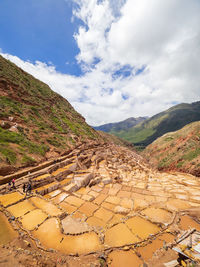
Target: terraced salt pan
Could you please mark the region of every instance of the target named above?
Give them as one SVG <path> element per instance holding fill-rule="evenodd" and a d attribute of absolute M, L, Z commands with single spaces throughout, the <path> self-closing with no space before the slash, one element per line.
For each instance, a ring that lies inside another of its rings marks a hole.
<path fill-rule="evenodd" d="M 14 192 L 12 193 L 0 196 L 0 203 L 5 207 L 9 205 L 13 204 L 23 199 L 24 197 L 24 196 L 17 192 Z"/>
<path fill-rule="evenodd" d="M 52 198 L 56 196 L 61 193 L 61 190 L 58 189 L 49 193 L 48 194 L 49 198 Z M 47 196 L 46 194 L 45 197 Z"/>
<path fill-rule="evenodd" d="M 62 211 L 57 208 L 56 206 L 49 202 L 38 197 L 32 197 L 31 199 L 30 197 L 30 201 L 38 208 L 41 209 L 48 214 L 52 216 L 57 216 L 63 213 L 62 212 Z"/>
<path fill-rule="evenodd" d="M 85 221 L 87 219 L 86 215 L 78 211 L 74 212 L 72 216 L 77 219 L 82 220 L 80 221 Z"/>
<path fill-rule="evenodd" d="M 144 208 L 148 206 L 149 204 L 146 200 L 138 198 L 135 198 L 134 201 L 134 210 L 139 210 Z"/>
<path fill-rule="evenodd" d="M 170 222 L 172 218 L 172 214 L 169 212 L 168 212 L 165 210 L 158 208 L 148 208 L 144 210 L 143 209 L 142 214 L 145 215 L 151 220 L 158 223 L 168 223 Z"/>
<path fill-rule="evenodd" d="M 93 217 L 88 218 L 86 221 L 88 225 L 93 226 L 98 228 L 102 228 L 103 226 L 103 229 L 106 225 L 106 223 L 100 219 L 96 217 L 92 216 Z"/>
<path fill-rule="evenodd" d="M 47 215 L 39 209 L 36 209 L 32 211 L 23 216 L 20 220 L 24 228 L 28 230 L 32 230 L 38 225 L 42 223 L 48 216 L 49 215 Z"/>
<path fill-rule="evenodd" d="M 112 213 L 112 212 L 105 209 L 101 207 L 101 208 L 97 210 L 94 214 L 94 216 L 104 221 L 105 222 L 107 222 L 113 217 L 114 213 Z"/>
<path fill-rule="evenodd" d="M 87 195 L 82 195 L 82 199 L 86 201 L 90 201 L 90 202 L 94 200 L 94 197 L 86 194 Z"/>
<path fill-rule="evenodd" d="M 191 207 L 189 203 L 188 205 L 188 202 L 183 200 L 177 199 L 171 199 L 166 203 L 167 209 L 177 211 L 188 209 Z"/>
<path fill-rule="evenodd" d="M 181 217 L 180 223 L 180 227 L 182 230 L 186 230 L 194 228 L 198 231 L 200 231 L 200 224 L 199 224 L 190 217 L 187 215 L 185 215 Z"/>
<path fill-rule="evenodd" d="M 115 211 L 114 210 L 116 206 L 116 205 L 106 202 L 103 202 L 101 206 L 111 211 Z"/>
<path fill-rule="evenodd" d="M 83 213 L 88 217 L 92 216 L 94 213 L 99 207 L 98 205 L 97 207 L 97 205 L 90 202 L 85 202 L 79 209 L 80 212 Z"/>
<path fill-rule="evenodd" d="M 133 208 L 133 200 L 131 199 L 125 198 L 121 200 L 120 205 L 121 206 L 125 208 L 130 209 L 132 210 Z"/>
<path fill-rule="evenodd" d="M 47 248 L 52 248 L 68 254 L 84 254 L 97 251 L 102 249 L 102 247 L 99 241 L 98 236 L 94 232 L 88 233 L 83 234 L 75 236 L 66 236 L 60 232 L 59 224 L 57 219 L 53 218 L 51 218 L 44 222 L 37 230 L 33 232 L 33 235 L 41 241 L 42 245 L 46 247 Z"/>
<path fill-rule="evenodd" d="M 20 202 L 7 208 L 7 209 L 13 216 L 18 217 L 19 217 L 30 211 L 34 210 L 36 208 L 28 201 L 30 200 L 25 200 L 22 202 Z"/>
<path fill-rule="evenodd" d="M 69 184 L 72 180 L 72 178 L 67 178 L 63 180 L 59 183 L 63 186 Z"/>
<path fill-rule="evenodd" d="M 113 204 L 118 205 L 120 203 L 121 199 L 121 198 L 114 196 L 108 196 L 105 200 L 105 201 L 110 203 Z"/>
<path fill-rule="evenodd" d="M 126 223 L 126 224 L 131 231 L 136 235 L 140 237 L 141 239 L 145 239 L 151 234 L 156 234 L 160 229 L 157 225 L 153 224 L 146 220 L 140 217 L 136 216 L 132 218 L 127 220 Z"/>
<path fill-rule="evenodd" d="M 132 266 L 137 267 L 142 266 L 142 261 L 134 252 L 130 251 L 123 251 L 119 250 L 117 251 L 112 251 L 109 255 L 108 257 L 109 267 L 125 267 Z"/>
<path fill-rule="evenodd" d="M 190 188 L 190 190 L 189 191 L 192 196 L 199 196 L 200 194 L 200 189 L 198 188 Z"/>
<path fill-rule="evenodd" d="M 164 241 L 167 243 L 170 243 L 174 241 L 175 237 L 171 234 L 167 233 L 165 233 L 161 234 L 158 238 L 159 240 Z"/>
<path fill-rule="evenodd" d="M 6 217 L 3 213 L 0 212 L 0 245 L 4 245 L 11 241 L 18 236 L 17 235 L 17 234 L 13 229 L 9 223 Z"/>
<path fill-rule="evenodd" d="M 97 234 L 93 232 L 89 232 L 91 233 L 85 233 L 80 235 L 74 236 L 66 236 L 62 242 L 61 245 L 60 249 L 63 253 L 74 254 L 78 253 L 79 254 L 86 254 L 95 252 L 100 251 L 103 249 L 103 246 L 100 244 L 99 239 Z"/>
<path fill-rule="evenodd" d="M 128 228 L 125 224 L 121 223 L 120 223 L 107 230 L 105 234 L 105 245 L 109 246 L 110 247 L 115 247 L 124 246 L 124 245 L 136 243 L 140 241 L 140 239 L 135 236 Z"/>
<path fill-rule="evenodd" d="M 88 193 L 90 190 L 91 189 L 83 187 L 81 188 L 77 191 L 76 190 L 76 194 L 84 195 Z"/>
<path fill-rule="evenodd" d="M 138 251 L 141 255 L 144 260 L 147 261 L 152 258 L 153 255 L 156 251 L 157 250 L 163 247 L 163 241 L 158 239 L 154 240 L 153 241 L 153 242 L 144 247 L 140 247 L 138 250 Z"/>
<path fill-rule="evenodd" d="M 200 195 L 198 196 L 192 196 L 189 198 L 193 201 L 200 203 Z"/>
<path fill-rule="evenodd" d="M 119 214 L 115 214 L 109 222 L 109 225 L 113 225 L 121 222 L 124 217 L 124 216 Z"/>
<path fill-rule="evenodd" d="M 60 207 L 64 210 L 69 214 L 70 214 L 76 211 L 77 209 L 78 208 L 74 206 L 67 203 L 63 201 L 64 202 L 60 203 Z"/>
<path fill-rule="evenodd" d="M 57 182 L 52 182 L 52 183 L 45 185 L 41 187 L 37 188 L 32 191 L 37 192 L 39 193 L 45 191 L 43 192 L 47 193 L 51 190 L 52 192 L 52 189 L 55 190 L 57 186 L 58 189 L 59 183 Z"/>
<path fill-rule="evenodd" d="M 73 205 L 77 207 L 79 207 L 85 202 L 83 200 L 77 197 L 73 196 L 70 196 L 66 198 L 65 201 L 66 202 L 71 205 Z"/>
<path fill-rule="evenodd" d="M 64 200 L 67 196 L 68 196 L 70 195 L 66 193 L 62 193 L 58 195 L 52 199 L 53 202 L 57 204 L 58 204 Z"/>
<path fill-rule="evenodd" d="M 62 227 L 64 231 L 65 234 L 80 234 L 92 230 L 92 228 L 88 226 L 88 224 L 84 222 L 80 222 L 79 220 L 75 219 L 70 216 L 67 216 L 66 218 L 61 221 Z"/>
<path fill-rule="evenodd" d="M 93 202 L 98 205 L 100 205 L 107 197 L 107 195 L 103 194 L 99 194 L 94 200 Z"/>
<path fill-rule="evenodd" d="M 74 163 L 70 163 L 72 164 L 67 165 L 64 167 L 60 168 L 53 172 L 52 173 L 53 176 L 55 176 L 61 173 L 66 171 L 67 170 L 73 165 L 74 165 Z"/>
<path fill-rule="evenodd" d="M 33 179 L 35 181 L 39 181 L 44 179 L 50 176 L 50 174 L 45 174 L 43 175 L 42 175 L 38 177 Z"/>

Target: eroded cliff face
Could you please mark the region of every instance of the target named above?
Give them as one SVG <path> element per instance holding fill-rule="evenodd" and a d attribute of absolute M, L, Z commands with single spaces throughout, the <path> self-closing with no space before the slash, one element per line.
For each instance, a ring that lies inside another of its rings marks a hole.
<path fill-rule="evenodd" d="M 1 213 L 8 218 L 13 217 L 10 224 L 18 235 L 17 239 L 2 248 L 2 253 L 8 253 L 9 246 L 16 255 L 15 262 L 19 261 L 23 262 L 22 267 L 27 265 L 21 257 L 29 257 L 27 250 L 33 259 L 29 266 L 42 266 L 46 261 L 46 266 L 51 266 L 48 260 L 56 266 L 97 266 L 125 266 L 139 266 L 144 263 L 150 264 L 147 266 L 159 266 L 163 256 L 165 261 L 178 256 L 170 250 L 173 245 L 178 234 L 193 227 L 200 231 L 199 217 L 200 199 L 200 182 L 198 178 L 189 174 L 175 173 L 161 173 L 151 169 L 141 156 L 129 149 L 106 143 L 91 142 L 90 144 L 82 144 L 64 156 L 58 158 L 53 162 L 39 166 L 37 170 L 32 168 L 25 172 L 21 171 L 12 176 L 3 177 L 0 181 L 8 181 L 8 179 L 16 178 L 15 187 L 9 191 L 7 184 L 1 185 L 0 192 Z M 22 187 L 24 183 L 31 183 L 33 191 L 25 196 Z M 21 249 L 16 249 L 16 243 Z"/>

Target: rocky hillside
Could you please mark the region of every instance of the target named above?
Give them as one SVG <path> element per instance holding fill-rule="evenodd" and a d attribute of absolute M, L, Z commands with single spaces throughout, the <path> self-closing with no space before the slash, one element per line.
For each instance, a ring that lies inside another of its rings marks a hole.
<path fill-rule="evenodd" d="M 129 147 L 129 149 L 134 150 L 135 150 L 133 144 L 127 141 L 116 136 L 112 134 L 107 133 L 102 131 L 98 131 L 98 133 L 104 141 L 110 143 L 110 144 L 112 143 L 116 145 L 121 146 Z"/>
<path fill-rule="evenodd" d="M 200 100 L 199 102 L 195 102 L 191 104 L 185 104 L 185 103 L 177 105 L 167 110 L 157 114 L 147 119 L 141 123 L 136 125 L 131 128 L 123 130 L 117 133 L 112 132 L 119 137 L 124 139 L 132 143 L 138 147 L 145 147 L 151 143 L 159 137 L 168 132 L 175 131 L 180 129 L 186 125 L 192 122 L 200 120 Z"/>
<path fill-rule="evenodd" d="M 149 162 L 155 166 L 160 170 L 177 170 L 185 172 L 188 172 L 197 176 L 200 176 L 200 121 L 189 124 L 176 132 L 171 132 L 166 134 L 159 138 L 147 147 L 143 152 L 145 156 L 149 161 Z"/>
<path fill-rule="evenodd" d="M 6 174 L 14 170 L 19 167 L 31 165 L 35 163 L 54 156 L 57 156 L 72 148 L 79 142 L 90 140 L 95 140 L 100 138 L 97 132 L 88 125 L 83 117 L 75 111 L 68 101 L 50 89 L 47 85 L 25 72 L 14 64 L 0 56 L 0 175 Z"/>
<path fill-rule="evenodd" d="M 114 134 L 118 136 L 120 136 L 120 132 L 126 130 L 127 130 L 140 123 L 147 119 L 147 117 L 140 117 L 136 118 L 132 117 L 127 119 L 126 120 L 115 123 L 110 123 L 99 126 L 93 126 L 94 129 L 110 133 L 110 134 Z"/>

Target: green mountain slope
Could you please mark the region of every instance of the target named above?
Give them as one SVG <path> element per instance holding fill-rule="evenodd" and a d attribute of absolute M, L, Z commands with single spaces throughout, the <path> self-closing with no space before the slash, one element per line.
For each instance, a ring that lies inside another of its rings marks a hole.
<path fill-rule="evenodd" d="M 195 102 L 191 104 L 185 104 L 185 103 L 177 105 L 163 112 L 159 113 L 137 125 L 129 129 L 118 131 L 120 132 L 112 132 L 117 136 L 126 140 L 133 143 L 134 145 L 139 146 L 145 147 L 151 143 L 159 137 L 168 132 L 175 131 L 180 129 L 189 123 L 200 120 L 200 102 Z"/>
<path fill-rule="evenodd" d="M 200 176 L 200 121 L 194 122 L 187 125 L 181 129 L 177 131 L 168 133 L 164 135 L 156 140 L 145 149 L 142 153 L 149 161 L 149 162 L 155 166 L 160 170 L 177 170 L 191 173 L 197 176 Z"/>
<path fill-rule="evenodd" d="M 17 167 L 26 166 L 53 156 L 59 155 L 68 149 L 72 148 L 77 142 L 89 140 L 95 140 L 99 138 L 99 134 L 86 123 L 84 118 L 78 113 L 73 108 L 68 101 L 50 89 L 47 85 L 25 72 L 14 64 L 0 56 L 0 170 L 7 169 L 9 172 Z"/>
<path fill-rule="evenodd" d="M 118 132 L 125 130 L 127 130 L 140 123 L 144 121 L 148 117 L 140 117 L 136 118 L 132 117 L 127 119 L 126 120 L 115 123 L 103 124 L 105 125 L 98 126 L 94 126 L 92 127 L 96 130 L 102 131 L 113 134 L 117 135 Z"/>

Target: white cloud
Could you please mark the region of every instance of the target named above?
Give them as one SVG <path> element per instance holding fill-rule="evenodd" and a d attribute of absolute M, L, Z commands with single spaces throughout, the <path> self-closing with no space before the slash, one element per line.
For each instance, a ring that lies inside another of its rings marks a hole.
<path fill-rule="evenodd" d="M 74 16 L 82 20 L 83 24 L 74 36 L 80 50 L 77 60 L 85 71 L 83 76 L 77 77 L 57 72 L 54 67 L 37 61 L 36 63 L 24 62 L 18 58 L 10 55 L 3 55 L 39 79 L 49 84 L 52 89 L 67 98 L 70 103 L 84 116 L 89 124 L 94 125 L 118 121 L 134 116 L 152 115 L 169 107 L 175 102 L 191 102 L 200 100 L 200 77 L 199 73 L 200 67 L 200 4 L 199 0 L 170 0 L 164 1 L 154 0 L 74 0 L 79 7 L 74 12 Z M 133 68 L 132 75 L 125 77 L 113 76 L 114 72 L 118 71 L 125 65 Z M 134 74 L 145 65 L 145 70 L 138 75 Z M 95 65 L 94 63 L 96 59 L 101 61 Z"/>

